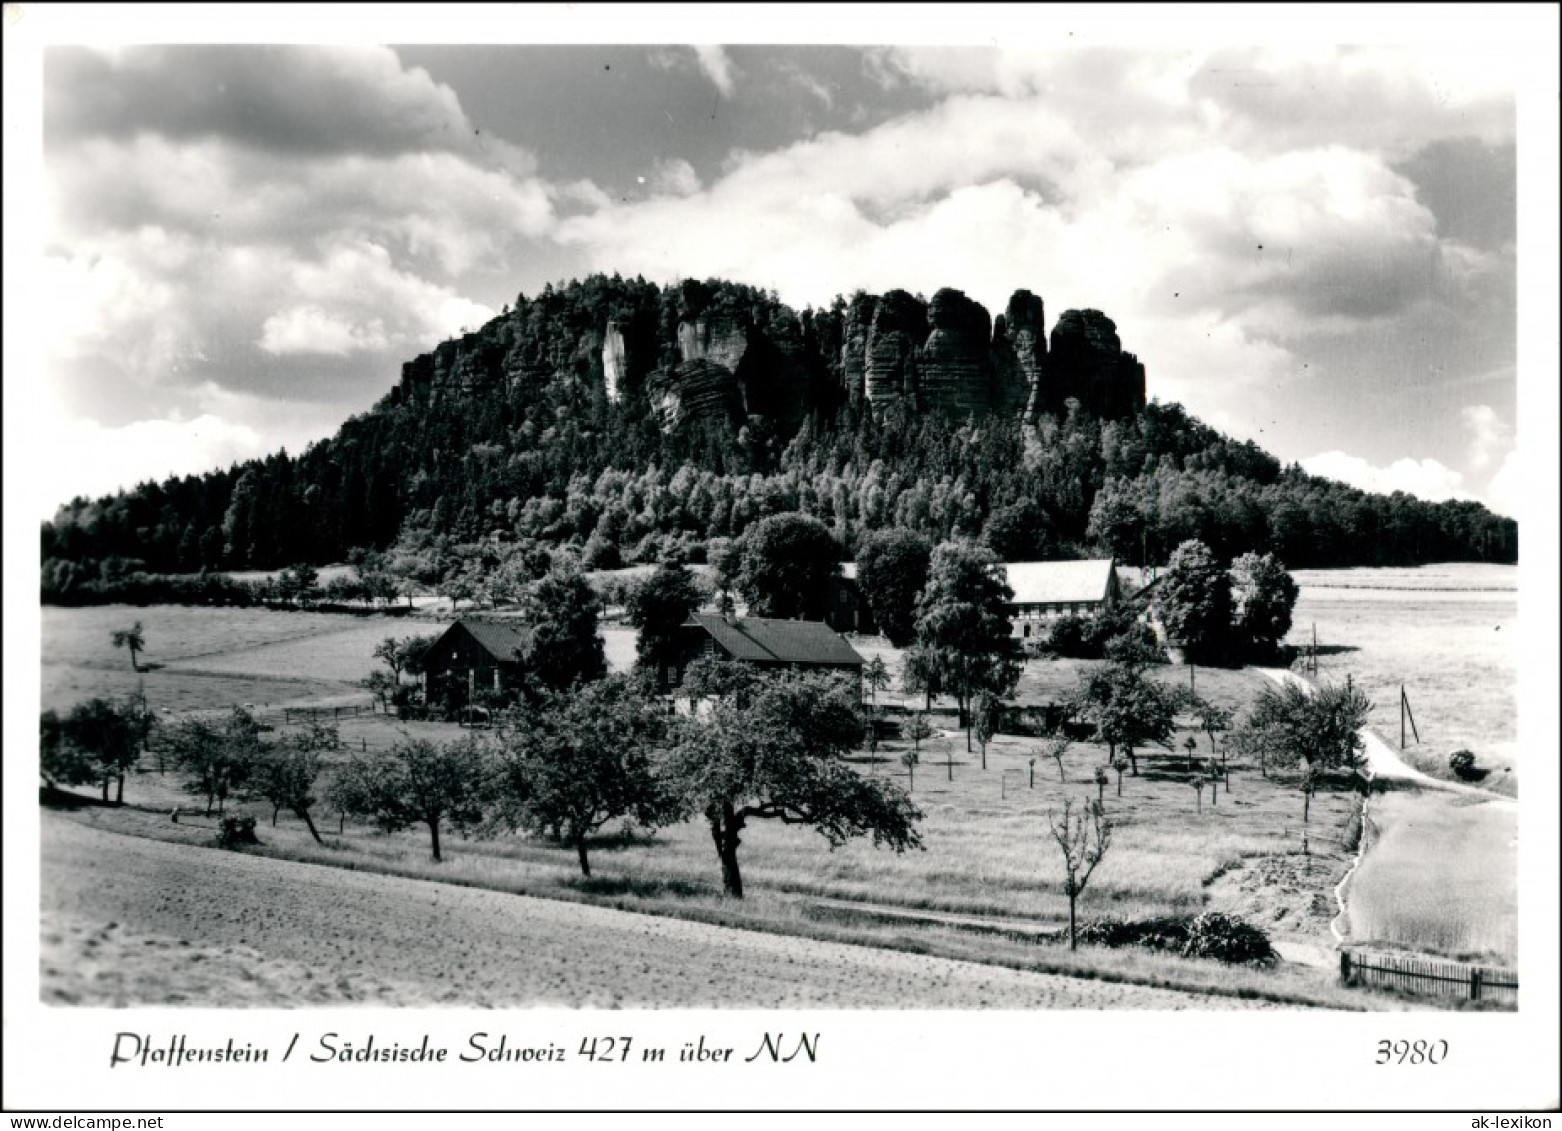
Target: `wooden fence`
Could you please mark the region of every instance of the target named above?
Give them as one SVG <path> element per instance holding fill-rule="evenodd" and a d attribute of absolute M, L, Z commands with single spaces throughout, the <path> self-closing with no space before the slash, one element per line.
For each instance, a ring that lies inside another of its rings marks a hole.
<path fill-rule="evenodd" d="M 1340 980 L 1347 985 L 1382 986 L 1417 994 L 1467 997 L 1471 1000 L 1492 1000 L 1517 1004 L 1518 984 L 1517 973 L 1512 971 L 1378 954 L 1363 956 L 1343 949 L 1340 953 Z"/>
<path fill-rule="evenodd" d="M 377 712 L 373 703 L 366 705 L 357 705 L 326 707 L 283 708 L 284 724 L 290 725 L 296 722 L 307 722 L 321 720 L 338 720 L 344 718 L 354 718 L 364 714 L 373 714 Z"/>

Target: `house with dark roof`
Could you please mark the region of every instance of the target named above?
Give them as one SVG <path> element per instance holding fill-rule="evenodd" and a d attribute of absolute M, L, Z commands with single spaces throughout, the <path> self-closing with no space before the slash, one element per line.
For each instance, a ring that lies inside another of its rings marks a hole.
<path fill-rule="evenodd" d="M 823 622 L 752 617 L 730 618 L 711 613 L 693 613 L 679 631 L 679 658 L 677 664 L 664 666 L 658 676 L 663 693 L 672 692 L 682 685 L 685 668 L 701 656 L 740 661 L 773 670 L 837 670 L 859 675 L 865 660 L 838 634 Z"/>
<path fill-rule="evenodd" d="M 1089 615 L 1117 605 L 1123 598 L 1122 587 L 1112 558 L 1078 561 L 1046 561 L 1005 563 L 1005 572 L 1013 597 L 1007 608 L 1014 636 L 1021 639 L 1045 635 L 1051 622 L 1065 615 Z"/>
<path fill-rule="evenodd" d="M 514 691 L 521 683 L 524 661 L 532 646 L 533 628 L 517 621 L 462 618 L 448 628 L 425 652 L 423 662 L 425 687 L 431 687 L 444 678 L 453 677 L 466 685 L 469 695 L 490 689 L 495 692 Z"/>

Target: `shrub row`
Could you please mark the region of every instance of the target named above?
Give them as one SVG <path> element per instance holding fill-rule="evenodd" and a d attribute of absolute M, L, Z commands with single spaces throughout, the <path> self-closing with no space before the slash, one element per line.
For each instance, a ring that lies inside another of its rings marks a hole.
<path fill-rule="evenodd" d="M 1140 946 L 1196 958 L 1210 958 L 1229 963 L 1260 966 L 1272 965 L 1278 957 L 1266 934 L 1238 917 L 1218 912 L 1207 912 L 1194 916 L 1167 916 L 1139 920 L 1101 919 L 1086 923 L 1077 931 L 1080 941 L 1110 947 Z"/>

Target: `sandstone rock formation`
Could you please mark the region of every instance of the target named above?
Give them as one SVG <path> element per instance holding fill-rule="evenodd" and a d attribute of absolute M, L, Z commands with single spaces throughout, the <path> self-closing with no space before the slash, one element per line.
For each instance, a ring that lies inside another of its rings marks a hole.
<path fill-rule="evenodd" d="M 1062 415 L 1067 398 L 1075 398 L 1086 410 L 1099 417 L 1118 417 L 1143 408 L 1145 401 L 1145 371 L 1135 356 L 1122 351 L 1114 322 L 1099 310 L 1065 310 L 1052 330 L 1046 410 Z"/>
<path fill-rule="evenodd" d="M 918 353 L 917 380 L 922 407 L 960 417 L 973 413 L 985 414 L 994 408 L 995 370 L 991 353 L 991 321 L 986 309 L 957 290 L 945 288 L 935 293 L 929 307 L 929 319 L 933 328 Z"/>
<path fill-rule="evenodd" d="M 744 410 L 734 374 L 720 364 L 703 359 L 695 359 L 667 369 L 653 371 L 646 379 L 646 395 L 663 428 L 669 430 L 690 419 L 715 418 L 740 419 Z"/>
<path fill-rule="evenodd" d="M 1001 398 L 994 410 L 1007 414 L 1022 413 L 1028 422 L 1044 411 L 1047 350 L 1043 300 L 1027 290 L 1017 290 L 1011 297 L 1004 313 L 995 320 L 993 352 Z"/>
<path fill-rule="evenodd" d="M 1027 290 L 1016 290 L 998 318 L 958 289 L 942 288 L 928 301 L 898 289 L 879 296 L 862 293 L 826 312 L 800 316 L 766 293 L 728 283 L 687 280 L 674 289 L 643 288 L 594 306 L 547 291 L 535 301 L 518 300 L 517 310 L 405 364 L 395 399 L 432 403 L 449 396 L 506 396 L 518 389 L 542 389 L 557 379 L 604 391 L 609 402 L 643 401 L 667 430 L 693 419 L 723 419 L 737 426 L 760 415 L 782 436 L 791 435 L 811 413 L 829 419 L 840 407 L 867 405 L 879 413 L 890 406 L 963 418 L 993 413 L 1032 420 L 1043 413 L 1063 416 L 1071 398 L 1096 417 L 1131 415 L 1145 404 L 1145 370 L 1134 355 L 1124 352 L 1113 321 L 1098 310 L 1066 310 L 1047 337 L 1043 299 Z"/>
<path fill-rule="evenodd" d="M 610 402 L 617 402 L 628 371 L 626 343 L 620 325 L 614 320 L 609 320 L 603 336 L 602 351 L 602 365 L 606 394 Z"/>
<path fill-rule="evenodd" d="M 918 351 L 928 337 L 927 312 L 923 303 L 903 290 L 892 290 L 878 300 L 865 343 L 864 375 L 866 398 L 876 409 L 898 402 L 917 408 L 916 365 Z"/>

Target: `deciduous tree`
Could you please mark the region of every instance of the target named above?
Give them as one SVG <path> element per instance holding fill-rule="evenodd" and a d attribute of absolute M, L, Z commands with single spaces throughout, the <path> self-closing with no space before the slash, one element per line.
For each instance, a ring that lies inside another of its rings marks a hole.
<path fill-rule="evenodd" d="M 812 517 L 798 513 L 782 513 L 765 518 L 742 536 L 735 586 L 747 604 L 749 614 L 762 617 L 821 619 L 825 611 L 830 579 L 838 576 L 841 550 L 825 525 Z"/>
<path fill-rule="evenodd" d="M 527 663 L 534 684 L 549 690 L 561 691 L 579 682 L 588 682 L 602 678 L 607 672 L 603 641 L 598 631 L 600 600 L 579 569 L 570 561 L 555 567 L 548 575 L 528 587 L 522 603 L 523 613 L 534 631 Z"/>
<path fill-rule="evenodd" d="M 494 778 L 495 800 L 489 828 L 524 828 L 559 840 L 575 849 L 583 876 L 591 876 L 587 838 L 613 820 L 627 818 L 643 828 L 654 828 L 680 816 L 678 805 L 656 773 L 652 757 L 666 735 L 665 715 L 623 675 L 611 676 L 547 698 L 513 732 L 502 737 Z"/>
<path fill-rule="evenodd" d="M 129 629 L 115 630 L 112 634 L 113 645 L 116 649 L 123 647 L 128 648 L 133 671 L 139 671 L 137 657 L 139 652 L 145 649 L 143 625 L 140 621 L 136 621 Z"/>
<path fill-rule="evenodd" d="M 1261 690 L 1245 720 L 1229 735 L 1228 744 L 1247 754 L 1259 756 L 1266 775 L 1270 766 L 1297 771 L 1296 781 L 1304 796 L 1304 824 L 1308 819 L 1312 794 L 1325 774 L 1340 773 L 1351 775 L 1363 789 L 1368 782 L 1361 730 L 1370 714 L 1372 704 L 1360 690 L 1351 685 L 1324 684 L 1315 690 L 1297 680 Z"/>
<path fill-rule="evenodd" d="M 1064 798 L 1061 818 L 1049 812 L 1050 832 L 1062 855 L 1064 866 L 1064 893 L 1069 903 L 1069 932 L 1070 950 L 1077 949 L 1076 905 L 1094 871 L 1104 857 L 1110 845 L 1112 827 L 1100 805 L 1086 805 L 1081 812 L 1075 810 L 1075 798 Z"/>
<path fill-rule="evenodd" d="M 1231 633 L 1231 578 L 1205 544 L 1194 539 L 1182 543 L 1172 554 L 1160 578 L 1155 597 L 1156 608 L 1171 642 L 1183 647 L 1189 659 L 1200 661 L 1220 660 L 1226 657 Z"/>
<path fill-rule="evenodd" d="M 972 697 L 984 691 L 1000 698 L 1012 692 L 1022 670 L 1018 646 L 1013 638 L 1006 608 L 1013 595 L 1002 574 L 1002 565 L 989 549 L 969 543 L 949 542 L 932 551 L 928 583 L 917 603 L 916 656 L 941 689 L 956 696 L 970 745 L 970 705 Z"/>
<path fill-rule="evenodd" d="M 998 732 L 1002 721 L 1003 704 L 998 697 L 987 691 L 983 691 L 977 698 L 975 709 L 974 731 L 981 753 L 981 765 L 984 771 L 987 767 L 986 755 L 988 745 Z"/>
<path fill-rule="evenodd" d="M 742 832 L 750 820 L 769 819 L 812 827 L 834 847 L 860 835 L 898 851 L 921 846 L 915 822 L 922 816 L 904 792 L 887 781 L 864 778 L 843 759 L 861 742 L 860 692 L 850 684 L 819 673 L 766 673 L 746 668 L 734 676 L 725 695 L 682 723 L 668 761 L 669 779 L 691 808 L 704 814 L 721 864 L 724 891 L 735 898 L 744 894 L 738 855 Z"/>
<path fill-rule="evenodd" d="M 220 815 L 228 798 L 240 792 L 248 783 L 262 753 L 261 725 L 249 712 L 237 707 L 227 717 L 219 721 L 198 717 L 181 719 L 168 728 L 166 742 L 172 751 L 174 764 L 188 775 L 184 787 L 187 792 L 206 799 L 206 814 L 210 816 L 214 802 Z"/>
<path fill-rule="evenodd" d="M 397 832 L 421 823 L 429 829 L 433 860 L 442 861 L 441 832 L 446 825 L 463 832 L 477 828 L 484 818 L 484 800 L 489 791 L 489 759 L 477 739 L 469 735 L 461 740 L 442 744 L 420 739 L 405 739 L 380 756 L 354 755 L 341 767 L 331 795 L 341 811 L 371 818 L 385 832 Z"/>
<path fill-rule="evenodd" d="M 1094 723 L 1099 737 L 1108 744 L 1110 757 L 1115 757 L 1119 749 L 1127 753 L 1134 776 L 1138 776 L 1136 749 L 1149 742 L 1165 742 L 1173 731 L 1178 696 L 1145 677 L 1143 668 L 1135 664 L 1111 663 L 1104 667 L 1083 673 L 1070 705 L 1071 712 Z"/>
<path fill-rule="evenodd" d="M 666 666 L 674 665 L 681 659 L 678 641 L 679 629 L 702 602 L 703 594 L 693 575 L 680 564 L 664 563 L 631 590 L 626 603 L 627 621 L 637 629 L 637 665 L 643 670 L 655 672 Z"/>
<path fill-rule="evenodd" d="M 117 784 L 116 804 L 122 804 L 125 773 L 136 765 L 152 725 L 152 717 L 136 697 L 120 701 L 96 697 L 74 706 L 62 717 L 51 711 L 43 713 L 41 724 L 41 774 L 46 782 L 53 785 L 101 784 L 103 802 L 109 802 L 110 784 Z"/>
<path fill-rule="evenodd" d="M 1261 555 L 1249 552 L 1236 558 L 1230 568 L 1233 634 L 1237 645 L 1250 655 L 1259 657 L 1268 656 L 1290 631 L 1298 590 L 1295 581 L 1273 554 Z"/>
<path fill-rule="evenodd" d="M 325 723 L 308 723 L 300 730 L 275 741 L 262 743 L 250 781 L 254 794 L 270 803 L 273 809 L 273 827 L 281 809 L 288 809 L 301 819 L 316 842 L 323 843 L 312 819 L 311 809 L 317 803 L 316 784 L 322 769 L 322 755 L 339 747 L 339 736 L 335 727 Z"/>
<path fill-rule="evenodd" d="M 927 581 L 932 547 L 927 539 L 912 531 L 897 527 L 871 533 L 862 540 L 856 558 L 858 583 L 879 629 L 895 647 L 904 648 L 915 638 L 916 602 Z"/>

